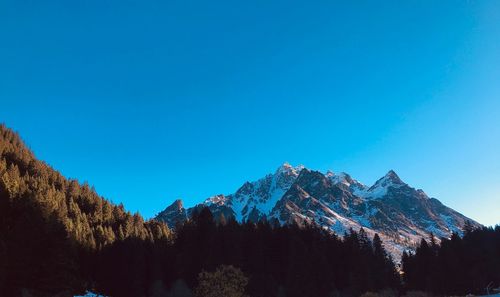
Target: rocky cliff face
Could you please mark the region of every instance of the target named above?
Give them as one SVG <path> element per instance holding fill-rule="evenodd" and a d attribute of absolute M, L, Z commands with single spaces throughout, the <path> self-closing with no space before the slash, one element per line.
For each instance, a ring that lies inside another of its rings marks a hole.
<path fill-rule="evenodd" d="M 357 181 L 345 173 L 336 174 L 330 171 L 325 174 L 299 166 L 294 167 L 286 162 L 273 173 L 253 182 L 246 182 L 234 194 L 213 196 L 193 208 L 184 209 L 180 200 L 176 201 L 156 217 L 171 226 L 187 219 L 193 210 L 204 206 L 209 207 L 217 219 L 222 214 L 227 218 L 233 217 L 238 221 L 258 221 L 264 219 L 282 224 L 316 224 L 341 236 L 351 229 L 356 230 L 363 228 L 371 237 L 377 232 L 384 241 L 386 249 L 397 259 L 404 249 L 412 248 L 422 238 L 430 238 L 432 233 L 437 237 L 448 237 L 454 232 L 461 233 L 468 220 L 473 226 L 481 226 L 479 224 L 452 209 L 441 204 L 437 199 L 428 197 L 422 190 L 413 188 L 401 180 L 397 174 L 392 170 L 369 187 Z"/>
<path fill-rule="evenodd" d="M 189 218 L 188 217 L 186 209 L 184 208 L 182 200 L 178 199 L 164 210 L 157 215 L 156 218 L 158 220 L 163 221 L 170 227 L 174 227 L 174 229 L 176 225 L 185 221 Z"/>

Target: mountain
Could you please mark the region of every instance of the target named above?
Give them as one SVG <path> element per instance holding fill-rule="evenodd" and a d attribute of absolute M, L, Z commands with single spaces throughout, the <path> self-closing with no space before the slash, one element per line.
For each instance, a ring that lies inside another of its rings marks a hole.
<path fill-rule="evenodd" d="M 156 219 L 160 221 L 164 221 L 168 226 L 172 226 L 174 227 L 178 224 L 183 222 L 187 220 L 188 216 L 187 215 L 186 209 L 184 208 L 182 200 L 178 199 L 163 211 L 159 213 L 156 217 Z"/>
<path fill-rule="evenodd" d="M 430 239 L 432 233 L 438 238 L 449 238 L 454 231 L 461 234 L 468 221 L 472 227 L 480 227 L 480 224 L 444 205 L 437 199 L 428 197 L 424 191 L 413 188 L 400 179 L 396 172 L 391 170 L 371 186 L 367 186 L 354 179 L 347 173 L 321 172 L 308 169 L 303 166 L 295 166 L 285 163 L 273 173 L 253 182 L 245 182 L 234 194 L 212 196 L 192 208 L 185 209 L 179 199 L 157 215 L 157 219 L 171 226 L 188 219 L 194 210 L 207 206 L 217 218 L 223 215 L 227 218 L 233 218 L 240 222 L 266 220 L 285 224 L 296 223 L 300 225 L 307 223 L 314 223 L 340 236 L 352 229 L 357 231 L 362 228 L 372 237 L 377 232 L 383 240 L 386 248 L 398 260 L 404 249 L 413 248 L 423 238 Z"/>

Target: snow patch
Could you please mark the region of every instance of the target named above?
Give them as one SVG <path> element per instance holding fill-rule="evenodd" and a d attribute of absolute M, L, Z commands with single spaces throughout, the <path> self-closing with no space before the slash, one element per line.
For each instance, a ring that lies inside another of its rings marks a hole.
<path fill-rule="evenodd" d="M 86 291 L 85 295 L 78 295 L 73 297 L 105 297 L 104 295 L 100 295 L 89 291 Z"/>

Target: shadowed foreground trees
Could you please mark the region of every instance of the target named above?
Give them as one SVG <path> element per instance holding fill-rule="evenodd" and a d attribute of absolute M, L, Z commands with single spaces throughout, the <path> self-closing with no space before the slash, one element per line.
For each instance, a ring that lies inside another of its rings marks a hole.
<path fill-rule="evenodd" d="M 195 291 L 196 297 L 218 297 L 222 296 L 229 297 L 246 297 L 245 293 L 245 289 L 248 283 L 248 278 L 243 274 L 241 270 L 230 265 L 222 265 L 212 272 L 202 271 L 198 277 L 198 284 Z"/>
<path fill-rule="evenodd" d="M 404 273 L 404 281 L 407 288 L 413 290 L 418 290 L 449 295 L 486 294 L 485 288 L 489 285 L 493 288 L 500 288 L 500 225 L 493 228 L 484 228 L 466 231 L 463 238 L 455 234 L 449 239 L 442 239 L 440 245 L 430 242 L 422 241 L 415 254 L 404 254 L 402 261 Z"/>
<path fill-rule="evenodd" d="M 366 237 L 366 233 L 349 233 L 344 241 L 323 230 L 312 226 L 273 226 L 267 222 L 239 224 L 231 219 L 225 224 L 216 223 L 209 210 L 205 208 L 191 220 L 179 227 L 172 242 L 161 246 L 157 243 L 151 244 L 140 244 L 138 239 L 129 239 L 122 243 L 118 242 L 103 249 L 95 270 L 101 272 L 94 277 L 100 292 L 114 296 L 145 296 L 154 280 L 159 280 L 169 289 L 177 280 L 182 280 L 191 288 L 197 288 L 197 294 L 208 294 L 207 288 L 213 288 L 231 273 L 239 278 L 236 268 L 227 268 L 224 264 L 239 268 L 249 278 L 245 293 L 250 296 L 283 296 L 312 297 L 329 296 L 335 292 L 356 297 L 367 290 L 376 291 L 391 287 L 398 290 L 399 278 L 392 262 L 386 254 L 377 238 L 373 242 Z M 243 287 L 242 283 L 230 287 Z"/>

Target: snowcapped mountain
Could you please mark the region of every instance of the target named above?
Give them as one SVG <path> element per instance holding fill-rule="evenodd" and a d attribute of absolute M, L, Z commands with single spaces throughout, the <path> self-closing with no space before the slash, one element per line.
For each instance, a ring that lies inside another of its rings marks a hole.
<path fill-rule="evenodd" d="M 258 221 L 264 219 L 282 224 L 297 223 L 297 224 L 314 223 L 335 233 L 340 236 L 352 229 L 357 231 L 362 228 L 371 236 L 378 232 L 384 242 L 386 247 L 395 258 L 399 258 L 404 249 L 411 248 L 422 238 L 428 238 L 433 234 L 437 237 L 449 237 L 453 231 L 461 233 L 468 220 L 473 226 L 480 226 L 480 224 L 445 206 L 436 199 L 428 197 L 422 190 L 413 188 L 401 180 L 397 174 L 391 170 L 371 186 L 366 186 L 345 173 L 336 174 L 330 171 L 324 174 L 301 166 L 294 167 L 286 162 L 274 172 L 256 181 L 244 183 L 234 194 L 213 196 L 194 207 L 185 209 L 179 199 L 157 215 L 156 219 L 164 221 L 171 226 L 188 219 L 194 209 L 208 206 L 217 219 L 223 214 L 226 218 L 233 217 L 238 221 Z"/>

